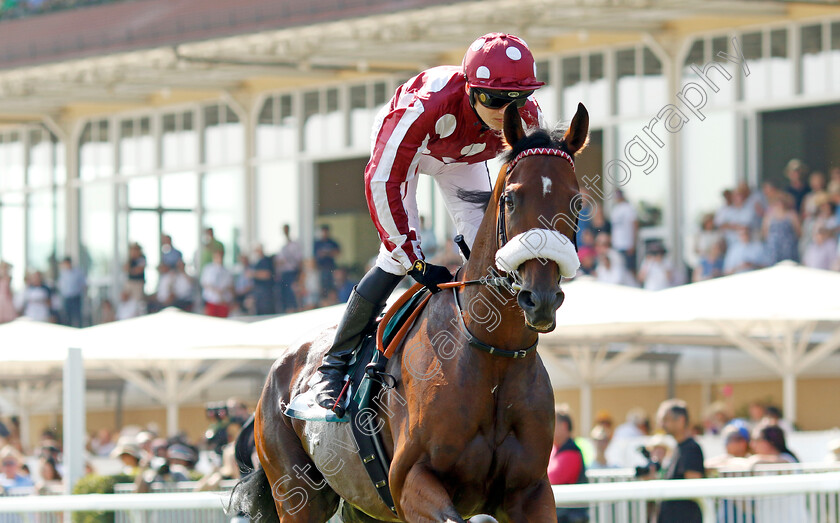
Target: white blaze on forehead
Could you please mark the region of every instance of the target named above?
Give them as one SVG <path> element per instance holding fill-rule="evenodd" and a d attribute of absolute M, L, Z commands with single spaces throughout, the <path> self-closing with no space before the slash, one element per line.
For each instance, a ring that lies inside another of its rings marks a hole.
<path fill-rule="evenodd" d="M 543 196 L 550 194 L 552 185 L 552 182 L 550 178 L 544 176 L 542 177 L 543 191 Z"/>
<path fill-rule="evenodd" d="M 498 250 L 495 256 L 496 265 L 501 271 L 510 272 L 515 270 L 526 261 L 533 259 L 537 259 L 542 261 L 549 260 L 556 262 L 559 268 L 561 276 L 569 278 L 575 275 L 580 264 L 574 244 L 569 238 L 555 230 L 543 229 L 532 229 L 514 236 L 505 246 Z"/>

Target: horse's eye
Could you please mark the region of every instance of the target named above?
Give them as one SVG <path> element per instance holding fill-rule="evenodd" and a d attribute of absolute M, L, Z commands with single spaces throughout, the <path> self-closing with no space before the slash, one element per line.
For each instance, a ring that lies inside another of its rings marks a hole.
<path fill-rule="evenodd" d="M 515 203 L 514 198 L 512 194 L 509 193 L 505 195 L 505 202 L 506 206 L 509 210 L 513 210 L 515 207 Z"/>
<path fill-rule="evenodd" d="M 575 214 L 578 215 L 581 213 L 582 209 L 582 201 L 580 198 L 576 198 L 573 202 L 574 210 Z"/>

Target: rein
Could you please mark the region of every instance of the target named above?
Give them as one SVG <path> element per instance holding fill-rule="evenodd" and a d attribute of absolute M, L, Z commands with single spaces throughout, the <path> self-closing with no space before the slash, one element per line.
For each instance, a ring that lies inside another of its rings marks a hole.
<path fill-rule="evenodd" d="M 512 350 L 500 349 L 481 341 L 470 332 L 465 323 L 464 314 L 459 301 L 458 290 L 469 285 L 483 285 L 511 289 L 518 292 L 521 288 L 514 270 L 505 276 L 495 276 L 489 275 L 475 280 L 455 281 L 438 284 L 437 287 L 443 290 L 452 289 L 461 331 L 465 334 L 470 345 L 492 355 L 516 359 L 523 358 L 536 349 L 538 341 L 526 349 Z M 392 338 L 388 348 L 383 345 L 384 327 L 403 305 L 423 287 L 420 283 L 416 283 L 405 292 L 384 315 L 377 330 L 376 339 L 377 350 L 390 359 L 397 347 L 399 347 L 418 316 L 430 299 L 431 294 L 424 297 L 402 326 Z M 503 165 L 498 176 L 507 178 L 521 159 L 530 156 L 558 156 L 569 162 L 574 170 L 574 161 L 571 155 L 559 149 L 545 148 L 530 148 L 521 152 L 508 164 Z M 502 248 L 508 242 L 505 206 L 507 197 L 503 192 L 499 199 L 499 207 L 497 213 L 497 250 Z"/>

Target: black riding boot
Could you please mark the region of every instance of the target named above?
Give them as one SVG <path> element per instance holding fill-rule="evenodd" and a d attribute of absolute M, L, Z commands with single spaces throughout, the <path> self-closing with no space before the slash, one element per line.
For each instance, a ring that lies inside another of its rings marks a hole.
<path fill-rule="evenodd" d="M 350 296 L 344 316 L 338 326 L 333 344 L 318 370 L 321 375 L 321 381 L 314 387 L 318 389 L 316 400 L 321 407 L 334 411 L 339 418 L 344 416 L 344 408 L 336 403 L 344 384 L 344 377 L 349 363 L 361 339 L 373 325 L 377 317 L 384 307 L 385 302 L 402 278 L 375 267 L 362 278 Z"/>

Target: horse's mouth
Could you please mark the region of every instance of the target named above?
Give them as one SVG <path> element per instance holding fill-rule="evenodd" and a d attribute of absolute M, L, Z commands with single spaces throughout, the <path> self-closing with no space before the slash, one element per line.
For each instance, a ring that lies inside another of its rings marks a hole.
<path fill-rule="evenodd" d="M 538 323 L 533 323 L 528 319 L 526 317 L 526 324 L 528 328 L 535 331 L 539 333 L 546 333 L 550 332 L 554 330 L 556 326 L 556 321 L 552 320 L 544 322 Z"/>

